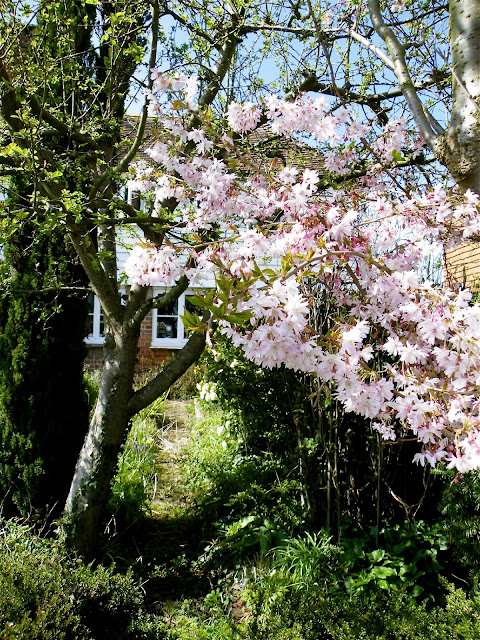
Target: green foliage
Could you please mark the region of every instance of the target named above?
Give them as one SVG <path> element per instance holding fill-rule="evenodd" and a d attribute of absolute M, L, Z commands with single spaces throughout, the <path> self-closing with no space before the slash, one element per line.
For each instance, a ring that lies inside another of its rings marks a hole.
<path fill-rule="evenodd" d="M 163 638 L 161 621 L 156 621 L 143 609 L 143 595 L 139 586 L 134 583 L 129 573 L 122 575 L 115 573 L 114 569 L 100 566 L 96 569 L 77 561 L 68 554 L 61 542 L 44 540 L 33 535 L 27 526 L 11 521 L 3 523 L 1 532 L 0 561 L 0 639 L 5 640 L 110 640 L 151 640 Z"/>
<path fill-rule="evenodd" d="M 85 400 L 89 409 L 90 417 L 92 416 L 99 393 L 101 372 L 97 370 L 91 371 L 86 369 L 83 376 L 84 386 L 84 392 Z"/>
<path fill-rule="evenodd" d="M 291 574 L 280 568 L 266 565 L 249 570 L 247 582 L 240 576 L 230 576 L 229 587 L 212 591 L 201 601 L 184 601 L 179 609 L 169 615 L 170 622 L 167 637 L 172 640 L 220 640 L 224 638 L 228 640 L 473 640 L 480 637 L 480 596 L 476 591 L 469 594 L 445 582 L 445 605 L 432 607 L 418 601 L 402 589 L 390 593 L 380 590 L 367 593 L 358 592 L 351 594 L 341 591 L 332 592 L 334 576 L 327 582 L 298 583 L 293 580 Z M 328 574 L 328 565 L 323 573 Z"/>
<path fill-rule="evenodd" d="M 113 515 L 117 529 L 133 524 L 149 514 L 151 497 L 157 483 L 157 473 L 155 463 L 155 457 L 158 446 L 156 425 L 162 414 L 163 398 L 160 398 L 133 418 L 131 427 L 118 462 L 116 475 L 112 483 L 112 490 L 107 512 Z"/>
<path fill-rule="evenodd" d="M 440 472 L 446 483 L 440 505 L 440 510 L 444 517 L 443 527 L 452 544 L 453 552 L 460 563 L 472 572 L 473 576 L 478 576 L 480 571 L 480 480 L 476 472 L 468 473 L 457 479 L 453 471 L 444 470 Z"/>
<path fill-rule="evenodd" d="M 175 617 L 174 622 L 168 633 L 168 640 L 240 640 L 244 637 L 235 626 L 234 622 L 221 611 L 215 610 L 207 605 L 203 611 L 196 610 L 194 615 L 188 611 Z"/>
<path fill-rule="evenodd" d="M 168 389 L 168 398 L 178 400 L 191 400 L 197 393 L 197 386 L 199 373 L 198 372 L 198 367 L 192 366 Z"/>
<path fill-rule="evenodd" d="M 285 630 L 296 630 L 291 637 L 300 640 L 449 640 L 453 639 L 472 640 L 477 637 L 480 629 L 480 600 L 477 594 L 468 595 L 449 584 L 445 606 L 428 609 L 402 590 L 390 594 L 379 592 L 347 594 L 341 593 L 334 595 L 322 585 L 310 585 L 309 589 L 292 589 L 290 575 L 279 572 L 271 572 L 259 577 L 257 585 L 249 592 L 247 601 L 252 610 L 252 623 L 245 637 L 251 640 L 266 640 L 270 638 L 289 638 Z"/>
<path fill-rule="evenodd" d="M 346 572 L 345 587 L 349 593 L 360 592 L 374 588 L 379 588 L 389 592 L 403 590 L 412 596 L 430 600 L 438 600 L 440 589 L 438 578 L 441 566 L 437 558 L 439 552 L 447 550 L 447 540 L 440 524 L 427 526 L 424 522 L 420 521 L 411 525 L 397 525 L 381 530 L 377 542 L 376 531 L 372 529 L 368 535 L 351 535 L 343 539 L 340 548 L 339 560 L 342 570 Z"/>
<path fill-rule="evenodd" d="M 216 490 L 208 506 L 219 508 L 209 516 L 214 521 L 228 514 L 219 506 L 229 504 L 233 520 L 253 515 L 259 520 L 272 519 L 277 527 L 290 535 L 310 529 L 328 528 L 337 540 L 343 521 L 349 519 L 365 530 L 373 526 L 400 523 L 405 519 L 405 511 L 399 507 L 402 500 L 408 512 L 408 505 L 420 505 L 425 518 L 428 514 L 427 506 L 433 503 L 424 499 L 426 487 L 432 484 L 422 469 L 412 466 L 411 461 L 416 450 L 413 442 L 386 447 L 371 430 L 369 422 L 351 413 L 345 413 L 329 389 L 310 376 L 303 376 L 282 368 L 262 369 L 251 362 L 227 340 L 219 340 L 215 347 L 215 353 L 207 353 L 205 360 L 206 371 L 201 387 L 201 397 L 210 398 L 223 409 L 229 422 L 229 432 L 236 443 L 235 454 L 229 467 L 224 467 L 213 482 Z M 231 509 L 237 497 L 238 510 Z M 320 298 L 317 306 L 325 311 Z M 393 500 L 392 495 L 399 496 L 401 501 Z"/>
<path fill-rule="evenodd" d="M 290 575 L 294 584 L 303 588 L 315 584 L 324 584 L 332 579 L 333 573 L 338 573 L 339 565 L 338 559 L 339 549 L 331 543 L 331 539 L 323 533 L 312 534 L 306 533 L 303 537 L 289 539 L 284 546 L 274 549 L 272 553 L 273 558 L 272 566 Z"/>
<path fill-rule="evenodd" d="M 0 629 L 5 629 L 1 637 L 7 640 L 18 638 L 24 640 L 36 638 L 66 638 L 88 638 L 87 630 L 83 627 L 79 614 L 75 610 L 72 599 L 73 593 L 67 586 L 65 571 L 62 565 L 65 558 L 61 550 L 43 541 L 37 540 L 30 536 L 28 528 L 12 521 L 3 526 L 0 552 Z"/>
<path fill-rule="evenodd" d="M 338 545 L 333 545 L 327 533 L 306 534 L 298 538 L 289 539 L 283 546 L 273 550 L 272 566 L 291 577 L 292 584 L 304 588 L 309 588 L 313 585 L 324 585 L 333 597 L 342 592 L 356 594 L 383 590 L 390 593 L 402 591 L 411 596 L 431 601 L 442 597 L 443 591 L 439 582 L 440 565 L 437 558 L 439 552 L 447 548 L 445 536 L 440 525 L 428 526 L 422 521 L 410 526 L 395 526 L 381 531 L 378 540 L 374 529 L 368 534 L 354 531 L 346 535 Z"/>
<path fill-rule="evenodd" d="M 265 552 L 270 548 L 279 544 L 287 531 L 289 535 L 297 528 L 304 527 L 305 517 L 304 508 L 300 501 L 301 487 L 297 479 L 282 476 L 287 468 L 270 451 L 249 451 L 238 429 L 234 426 L 232 414 L 213 408 L 204 403 L 202 407 L 203 417 L 194 428 L 191 448 L 187 463 L 187 480 L 190 490 L 195 497 L 197 514 L 205 521 L 204 537 L 214 541 L 206 547 L 202 560 L 214 564 L 225 562 L 236 565 L 243 558 Z"/>
<path fill-rule="evenodd" d="M 290 533 L 304 528 L 310 516 L 305 506 L 305 480 L 301 471 L 299 444 L 296 424 L 298 403 L 303 401 L 304 391 L 299 381 L 292 372 L 283 369 L 263 370 L 247 360 L 226 341 L 216 345 L 216 355 L 206 354 L 207 373 L 203 383 L 205 397 L 215 397 L 215 405 L 223 410 L 223 415 L 209 433 L 204 432 L 197 455 L 196 477 L 206 479 L 207 493 L 202 500 L 202 506 L 211 521 L 224 520 L 227 515 L 235 521 L 253 515 L 257 525 L 261 526 L 265 519 L 272 521 L 276 528 Z M 216 436 L 216 427 L 224 429 L 220 438 Z M 226 447 L 224 452 L 217 450 L 223 441 Z"/>
<path fill-rule="evenodd" d="M 5 249 L 9 273 L 5 275 L 2 284 L 4 290 L 0 307 L 0 500 L 3 504 L 3 515 L 21 512 L 25 516 L 34 509 L 42 511 L 57 504 L 57 512 L 63 507 L 79 451 L 87 428 L 88 412 L 83 386 L 84 332 L 86 316 L 85 300 L 73 299 L 57 291 L 50 293 L 39 293 L 40 289 L 70 282 L 75 276 L 76 267 L 72 263 L 63 239 L 56 236 L 40 237 L 24 230 Z"/>

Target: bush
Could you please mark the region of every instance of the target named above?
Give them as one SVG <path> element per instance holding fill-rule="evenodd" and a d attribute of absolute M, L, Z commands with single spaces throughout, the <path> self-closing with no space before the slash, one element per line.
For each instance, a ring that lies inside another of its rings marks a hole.
<path fill-rule="evenodd" d="M 455 477 L 455 471 L 440 471 L 445 481 L 445 487 L 440 504 L 440 510 L 444 518 L 443 525 L 446 535 L 451 539 L 453 552 L 456 558 L 463 566 L 469 570 L 473 577 L 479 577 L 480 569 L 480 481 L 478 473 L 474 472 L 467 473 L 460 478 Z"/>
<path fill-rule="evenodd" d="M 292 583 L 292 576 L 281 571 L 273 570 L 258 574 L 257 583 L 246 593 L 247 605 L 251 611 L 251 621 L 244 636 L 245 640 L 293 639 L 298 640 L 473 640 L 480 637 L 480 597 L 476 592 L 469 596 L 463 591 L 447 584 L 446 606 L 442 607 L 427 608 L 425 603 L 419 603 L 403 590 L 389 593 L 381 592 L 347 594 L 343 592 L 333 595 L 325 585 L 310 585 L 308 589 L 299 587 Z"/>
<path fill-rule="evenodd" d="M 308 589 L 312 586 L 325 585 L 333 597 L 340 593 L 356 594 L 377 591 L 395 592 L 404 591 L 413 597 L 431 601 L 440 600 L 444 591 L 439 582 L 440 565 L 437 559 L 438 553 L 446 549 L 446 540 L 440 525 L 428 526 L 423 521 L 409 526 L 397 526 L 381 531 L 377 539 L 375 530 L 343 538 L 340 544 L 334 546 L 325 531 L 287 540 L 283 546 L 272 550 L 271 554 L 273 567 L 290 576 L 292 584 Z"/>
<path fill-rule="evenodd" d="M 0 498 L 3 516 L 19 515 L 26 517 L 37 511 L 43 517 L 48 513 L 60 514 L 68 493 L 75 466 L 88 426 L 88 409 L 84 401 L 83 362 L 85 355 L 84 337 L 87 314 L 86 300 L 61 291 L 62 286 L 76 280 L 78 285 L 85 278 L 74 263 L 62 236 L 54 234 L 41 235 L 28 223 L 3 246 L 5 257 L 0 275 Z M 14 191 L 26 198 L 30 185 L 22 184 Z M 10 289 L 30 290 L 32 295 L 13 294 Z M 49 293 L 43 288 L 60 289 Z"/>
<path fill-rule="evenodd" d="M 211 592 L 201 601 L 185 601 L 169 619 L 168 638 L 173 640 L 474 640 L 480 637 L 480 596 L 475 592 L 469 595 L 445 582 L 446 600 L 444 606 L 428 607 L 425 602 L 421 603 L 403 590 L 389 593 L 382 591 L 349 594 L 344 591 L 332 593 L 333 581 L 306 584 L 295 580 L 289 572 L 265 564 L 248 570 L 249 579 L 245 588 L 244 575 L 231 576 L 228 584 Z"/>
<path fill-rule="evenodd" d="M 300 374 L 284 368 L 263 369 L 252 363 L 225 338 L 216 342 L 214 355 L 210 351 L 205 355 L 206 372 L 200 390 L 202 396 L 221 408 L 230 424 L 229 433 L 237 442 L 236 457 L 228 473 L 217 473 L 217 506 L 221 499 L 232 507 L 232 518 L 239 519 L 251 515 L 275 520 L 276 524 L 290 535 L 327 526 L 338 540 L 343 519 L 351 518 L 364 530 L 381 522 L 384 526 L 403 522 L 410 505 L 416 505 L 426 517 L 433 500 L 424 500 L 427 483 L 431 494 L 431 482 L 427 480 L 425 469 L 411 464 L 417 445 L 411 442 L 400 442 L 394 446 L 386 446 L 376 434 L 372 433 L 370 422 L 352 412 L 345 412 L 332 391 L 313 377 Z M 213 521 L 226 515 L 220 508 L 219 514 L 209 514 Z M 255 485 L 253 491 L 249 491 L 249 484 Z M 265 499 L 265 509 L 260 506 Z"/>
<path fill-rule="evenodd" d="M 249 361 L 226 341 L 220 341 L 216 347 L 218 351 L 214 358 L 210 353 L 205 356 L 207 373 L 200 387 L 200 397 L 210 401 L 202 404 L 217 408 L 218 421 L 213 425 L 211 418 L 199 425 L 198 431 L 200 439 L 192 460 L 191 473 L 199 487 L 200 505 L 205 520 L 217 523 L 222 537 L 229 537 L 228 525 L 252 516 L 255 520 L 254 527 L 262 527 L 265 520 L 271 521 L 276 529 L 291 534 L 305 529 L 311 516 L 307 507 L 305 477 L 296 424 L 297 401 L 303 402 L 304 392 L 294 373 L 281 368 L 270 371 L 261 369 Z"/>
<path fill-rule="evenodd" d="M 439 581 L 441 566 L 438 560 L 439 553 L 447 549 L 447 539 L 440 524 L 427 526 L 423 521 L 410 524 L 398 525 L 380 530 L 377 543 L 376 529 L 372 529 L 368 534 L 361 532 L 342 539 L 338 556 L 339 563 L 344 574 L 345 586 L 349 593 L 361 592 L 376 589 L 382 589 L 388 592 L 403 590 L 411 596 L 434 601 L 442 597 Z"/>
<path fill-rule="evenodd" d="M 0 640 L 125 640 L 159 640 L 164 637 L 161 624 L 146 613 L 143 607 L 143 595 L 138 585 L 134 583 L 130 574 L 122 575 L 115 573 L 113 567 L 107 568 L 101 566 L 95 569 L 73 559 L 59 541 L 43 540 L 33 535 L 28 527 L 14 521 L 4 522 L 1 532 L 2 542 L 0 550 L 0 631 Z"/>

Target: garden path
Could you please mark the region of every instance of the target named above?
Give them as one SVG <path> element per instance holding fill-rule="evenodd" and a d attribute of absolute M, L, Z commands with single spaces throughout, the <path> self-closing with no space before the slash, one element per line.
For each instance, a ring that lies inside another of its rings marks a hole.
<path fill-rule="evenodd" d="M 158 446 L 156 456 L 157 480 L 153 498 L 151 502 L 151 515 L 142 525 L 141 539 L 136 540 L 144 560 L 151 568 L 155 566 L 159 568 L 149 578 L 145 586 L 147 597 L 151 610 L 161 616 L 170 602 L 175 603 L 193 595 L 208 588 L 208 581 L 205 585 L 191 565 L 191 558 L 199 555 L 198 547 L 201 542 L 202 523 L 189 507 L 193 504 L 193 498 L 185 481 L 185 472 L 184 468 L 188 458 L 187 454 L 193 426 L 196 420 L 193 400 L 166 400 L 163 409 L 163 420 L 159 421 L 157 438 Z"/>
<path fill-rule="evenodd" d="M 185 456 L 185 451 L 191 436 L 191 427 L 193 416 L 193 400 L 166 400 L 164 404 L 163 421 L 159 426 L 158 449 L 156 460 L 156 464 L 158 471 L 158 480 L 151 506 L 153 517 L 158 520 L 174 517 L 189 504 L 189 497 L 182 482 L 182 468 Z"/>

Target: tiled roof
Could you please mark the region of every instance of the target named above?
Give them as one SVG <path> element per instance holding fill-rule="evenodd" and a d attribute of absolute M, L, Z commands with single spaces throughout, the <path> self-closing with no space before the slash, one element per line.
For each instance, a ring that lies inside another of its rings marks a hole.
<path fill-rule="evenodd" d="M 306 144 L 281 135 L 272 133 L 267 126 L 259 128 L 244 138 L 245 152 L 250 155 L 255 164 L 264 165 L 269 165 L 276 160 L 284 166 L 292 166 L 300 169 L 308 167 L 317 171 L 322 175 L 322 161 L 320 153 Z M 155 125 L 155 118 L 148 118 L 146 125 L 144 141 L 137 155 L 139 159 L 148 160 L 149 156 L 144 151 L 156 141 L 153 132 Z M 139 119 L 139 115 L 127 115 L 124 120 L 124 131 L 127 138 L 133 142 L 136 135 Z"/>
<path fill-rule="evenodd" d="M 148 160 L 149 156 L 145 153 L 145 149 L 149 148 L 155 141 L 155 138 L 152 133 L 152 129 L 154 126 L 155 120 L 148 117 L 145 129 L 144 140 L 142 145 L 137 155 L 138 159 Z M 133 143 L 136 136 L 140 116 L 136 115 L 127 115 L 124 119 L 124 132 L 127 138 Z"/>

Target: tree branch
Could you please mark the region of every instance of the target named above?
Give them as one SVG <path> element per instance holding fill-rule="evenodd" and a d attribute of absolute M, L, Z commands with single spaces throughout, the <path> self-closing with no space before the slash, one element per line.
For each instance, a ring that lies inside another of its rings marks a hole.
<path fill-rule="evenodd" d="M 123 312 L 121 303 L 118 296 L 117 283 L 112 281 L 104 271 L 96 255 L 96 249 L 88 235 L 82 236 L 73 230 L 70 230 L 70 238 L 79 257 L 86 274 L 90 281 L 94 291 L 101 303 L 104 312 L 110 325 L 115 328 L 122 319 Z"/>
<path fill-rule="evenodd" d="M 206 41 L 215 48 L 218 49 L 218 43 L 212 38 L 206 32 L 195 25 L 191 24 L 181 16 L 170 8 L 166 8 L 163 12 L 163 15 L 168 15 L 172 17 L 176 21 L 181 24 L 189 31 L 190 31 L 196 35 L 198 35 Z"/>
<path fill-rule="evenodd" d="M 133 394 L 128 403 L 128 410 L 131 417 L 147 406 L 168 390 L 173 383 L 193 364 L 194 364 L 203 351 L 206 344 L 206 330 L 202 331 L 199 330 L 194 332 L 183 349 L 178 352 L 172 361 L 147 384 Z"/>
<path fill-rule="evenodd" d="M 346 101 L 370 106 L 402 96 L 403 92 L 401 88 L 392 89 L 387 91 L 373 94 L 361 94 L 344 87 L 337 87 L 337 90 Z M 295 93 L 302 92 L 313 91 L 333 96 L 338 96 L 331 84 L 320 82 L 316 76 L 312 74 L 307 77 L 298 87 Z M 414 90 L 419 91 L 424 90 L 434 86 L 439 86 L 438 80 L 430 79 L 414 85 Z M 294 95 L 294 91 L 289 91 L 288 95 Z"/>
<path fill-rule="evenodd" d="M 148 115 L 148 98 L 146 95 L 138 125 L 136 136 L 129 150 L 114 169 L 108 169 L 101 174 L 95 181 L 89 194 L 89 199 L 93 200 L 98 192 L 102 187 L 112 176 L 112 170 L 114 175 L 119 175 L 125 171 L 138 152 L 143 141 Z M 159 15 L 158 0 L 153 1 L 152 31 L 151 46 L 148 71 L 149 76 L 147 84 L 150 91 L 153 85 L 153 81 L 150 74 L 150 70 L 156 65 L 158 40 L 159 20 Z"/>
<path fill-rule="evenodd" d="M 204 107 L 210 105 L 217 95 L 222 82 L 231 65 L 234 54 L 236 50 L 237 46 L 241 39 L 238 33 L 238 17 L 235 15 L 232 19 L 232 25 L 227 34 L 225 43 L 214 71 L 212 73 L 213 77 L 203 92 L 199 99 L 198 103 L 200 107 Z"/>
<path fill-rule="evenodd" d="M 357 32 L 352 29 L 347 30 L 348 35 L 361 44 L 373 53 L 383 61 L 387 66 L 393 70 L 395 69 L 394 63 L 382 50 L 377 47 L 366 38 Z"/>
<path fill-rule="evenodd" d="M 57 287 L 48 287 L 40 289 L 8 289 L 3 292 L 3 295 L 15 295 L 19 294 L 24 295 L 33 295 L 49 293 L 67 292 L 74 293 L 91 293 L 92 290 L 91 287 L 73 286 L 59 286 Z"/>
<path fill-rule="evenodd" d="M 425 107 L 419 98 L 412 80 L 409 73 L 405 58 L 405 50 L 396 37 L 393 31 L 385 23 L 381 14 L 379 0 L 368 0 L 368 4 L 370 15 L 374 29 L 386 44 L 393 62 L 393 69 L 400 85 L 400 87 L 422 136 L 432 150 L 436 153 L 440 134 L 433 129 L 431 123 L 434 120 Z"/>

